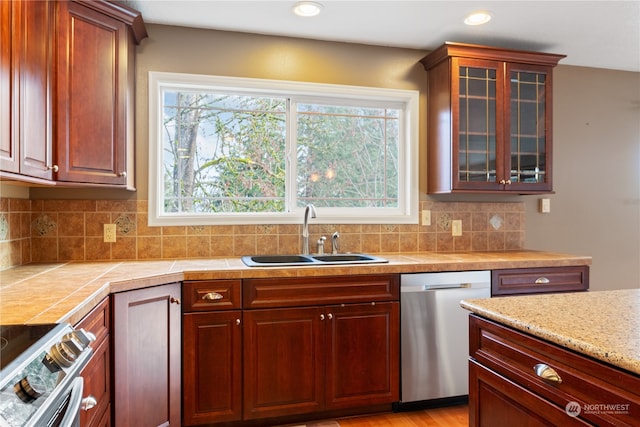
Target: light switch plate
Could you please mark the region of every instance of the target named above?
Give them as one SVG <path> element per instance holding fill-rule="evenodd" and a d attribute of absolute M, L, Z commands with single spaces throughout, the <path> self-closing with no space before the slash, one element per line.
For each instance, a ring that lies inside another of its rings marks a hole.
<path fill-rule="evenodd" d="M 550 199 L 548 198 L 542 198 L 540 199 L 540 203 L 539 210 L 540 208 L 540 213 L 550 213 Z"/>
<path fill-rule="evenodd" d="M 422 217 L 421 224 L 424 226 L 430 226 L 431 224 L 431 211 L 429 210 L 423 210 L 422 213 Z"/>

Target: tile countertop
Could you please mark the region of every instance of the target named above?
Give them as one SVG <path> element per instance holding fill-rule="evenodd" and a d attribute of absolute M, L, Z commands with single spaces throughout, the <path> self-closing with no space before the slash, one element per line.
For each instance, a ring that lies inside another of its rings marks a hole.
<path fill-rule="evenodd" d="M 621 290 L 521 296 L 513 296 L 502 298 L 463 300 L 461 306 L 476 314 L 573 350 L 640 375 L 640 289 Z"/>
<path fill-rule="evenodd" d="M 408 273 L 419 272 L 448 271 L 590 265 L 591 257 L 536 251 L 521 251 L 450 253 L 410 253 L 376 254 L 389 260 L 389 263 L 333 266 L 270 267 L 254 268 L 246 267 L 239 257 L 157 261 L 31 264 L 0 271 L 0 324 L 66 322 L 74 324 L 80 320 L 108 294 L 185 280 L 235 279 L 267 277 L 301 277 L 358 274 Z"/>

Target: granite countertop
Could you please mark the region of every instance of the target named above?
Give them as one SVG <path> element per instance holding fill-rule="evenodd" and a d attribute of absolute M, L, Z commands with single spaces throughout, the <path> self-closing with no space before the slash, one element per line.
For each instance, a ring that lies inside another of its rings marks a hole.
<path fill-rule="evenodd" d="M 547 294 L 471 300 L 463 300 L 460 305 L 470 311 L 484 317 L 551 342 L 640 375 L 640 289 L 620 290 L 555 294 Z"/>
<path fill-rule="evenodd" d="M 32 264 L 0 271 L 0 324 L 68 322 L 74 324 L 80 320 L 105 297 L 113 293 L 185 280 L 204 280 L 273 277 L 301 277 L 355 274 L 373 274 L 448 271 L 590 265 L 591 257 L 562 254 L 549 252 L 521 250 L 521 251 L 450 253 L 409 253 L 375 254 L 390 260 L 383 264 L 251 268 L 244 265 L 239 257 L 156 261 Z"/>

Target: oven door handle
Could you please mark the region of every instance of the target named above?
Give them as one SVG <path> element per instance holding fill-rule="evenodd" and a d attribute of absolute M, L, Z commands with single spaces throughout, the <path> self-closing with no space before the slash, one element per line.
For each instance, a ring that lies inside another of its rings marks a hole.
<path fill-rule="evenodd" d="M 65 414 L 59 426 L 62 427 L 71 427 L 78 426 L 83 393 L 83 377 L 78 377 L 73 380 L 71 393 Z"/>

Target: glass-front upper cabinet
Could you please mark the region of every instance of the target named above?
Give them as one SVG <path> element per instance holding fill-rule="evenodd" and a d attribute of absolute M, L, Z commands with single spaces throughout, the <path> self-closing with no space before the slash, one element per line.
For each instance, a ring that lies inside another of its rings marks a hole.
<path fill-rule="evenodd" d="M 551 156 L 552 150 L 551 113 L 551 70 L 563 56 L 502 49 L 483 46 L 448 43 L 433 52 L 422 61 L 429 74 L 428 113 L 428 193 L 472 192 L 514 192 L 524 194 L 552 192 Z"/>

